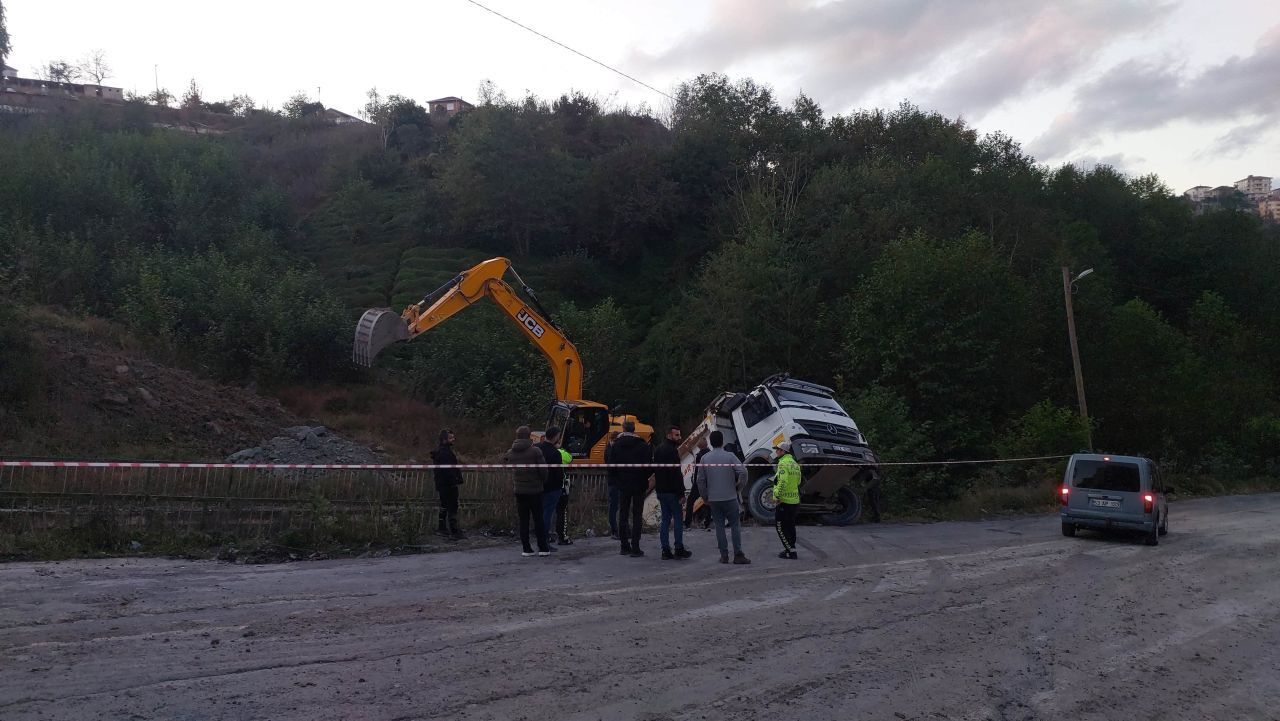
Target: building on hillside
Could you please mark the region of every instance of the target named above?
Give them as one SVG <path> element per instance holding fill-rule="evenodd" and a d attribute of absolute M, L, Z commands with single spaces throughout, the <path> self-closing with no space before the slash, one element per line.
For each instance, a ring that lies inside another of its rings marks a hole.
<path fill-rule="evenodd" d="M 6 64 L 0 63 L 0 77 L 4 78 L 15 77 L 17 76 L 17 70 L 14 68 Z"/>
<path fill-rule="evenodd" d="M 1272 188 L 1272 178 L 1267 176 L 1257 176 L 1251 175 L 1235 182 L 1235 188 L 1245 195 L 1250 201 L 1259 202 L 1267 198 L 1271 194 Z"/>
<path fill-rule="evenodd" d="M 89 84 L 60 82 L 18 77 L 15 71 L 10 75 L 12 69 L 6 66 L 0 88 L 3 92 L 39 96 L 118 101 L 123 103 L 124 93 L 122 88 Z"/>
<path fill-rule="evenodd" d="M 320 114 L 328 121 L 335 125 L 358 124 L 367 124 L 366 121 L 333 108 L 327 108 Z"/>
<path fill-rule="evenodd" d="M 1259 202 L 1257 207 L 1259 215 L 1265 220 L 1276 223 L 1280 223 L 1280 197 L 1271 197 Z M 1272 195 L 1280 196 L 1280 192 Z"/>
<path fill-rule="evenodd" d="M 1214 189 L 1209 186 L 1200 185 L 1189 189 L 1182 194 L 1194 203 L 1204 202 L 1212 193 Z"/>
<path fill-rule="evenodd" d="M 474 105 L 458 97 L 450 96 L 428 101 L 428 109 L 432 114 L 443 113 L 451 117 L 462 111 L 473 109 Z"/>

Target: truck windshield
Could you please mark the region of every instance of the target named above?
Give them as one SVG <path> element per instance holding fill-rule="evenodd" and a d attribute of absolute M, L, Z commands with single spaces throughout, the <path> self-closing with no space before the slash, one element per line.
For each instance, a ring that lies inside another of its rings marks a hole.
<path fill-rule="evenodd" d="M 1077 460 L 1074 466 L 1072 485 L 1077 488 L 1121 492 L 1131 492 L 1135 493 L 1140 491 L 1140 472 L 1137 465 L 1129 463 L 1108 462 L 1088 460 Z"/>
<path fill-rule="evenodd" d="M 778 399 L 780 405 L 805 407 L 829 413 L 840 415 L 847 415 L 834 399 L 826 396 L 806 393 L 791 389 L 775 387 L 771 389 Z"/>

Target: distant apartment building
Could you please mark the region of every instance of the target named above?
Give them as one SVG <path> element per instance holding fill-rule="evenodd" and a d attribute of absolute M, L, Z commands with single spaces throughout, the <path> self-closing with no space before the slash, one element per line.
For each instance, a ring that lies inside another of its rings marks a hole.
<path fill-rule="evenodd" d="M 1270 197 L 1259 202 L 1257 207 L 1259 215 L 1265 220 L 1276 223 L 1280 223 L 1280 192 L 1276 192 Z"/>
<path fill-rule="evenodd" d="M 433 115 L 437 113 L 443 113 L 451 117 L 464 110 L 470 110 L 476 106 L 460 98 L 451 96 L 428 101 L 428 109 Z"/>
<path fill-rule="evenodd" d="M 1189 189 L 1182 194 L 1194 203 L 1198 203 L 1203 202 L 1211 196 L 1213 192 L 1213 188 L 1209 186 L 1200 185 Z"/>
<path fill-rule="evenodd" d="M 1235 182 L 1235 188 L 1245 195 L 1247 199 L 1253 202 L 1260 202 L 1267 199 L 1271 195 L 1272 189 L 1272 178 L 1267 176 L 1258 176 L 1250 175 L 1245 178 Z"/>

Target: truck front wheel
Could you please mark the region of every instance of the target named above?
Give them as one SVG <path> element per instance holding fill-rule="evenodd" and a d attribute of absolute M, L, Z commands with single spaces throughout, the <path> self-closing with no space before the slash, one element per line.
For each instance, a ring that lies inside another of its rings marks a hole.
<path fill-rule="evenodd" d="M 773 493 L 774 479 L 772 475 L 762 475 L 751 484 L 747 497 L 747 510 L 759 523 L 771 525 L 775 523 L 775 514 L 777 503 Z"/>
<path fill-rule="evenodd" d="M 835 525 L 842 526 L 852 524 L 861 514 L 861 504 L 857 494 L 846 485 L 838 490 L 835 502 L 837 509 L 830 513 L 822 515 L 820 520 L 825 525 Z"/>

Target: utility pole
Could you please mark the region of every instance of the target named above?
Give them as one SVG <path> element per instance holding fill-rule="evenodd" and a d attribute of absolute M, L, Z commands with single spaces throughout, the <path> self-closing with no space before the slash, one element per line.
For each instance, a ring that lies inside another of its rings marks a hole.
<path fill-rule="evenodd" d="M 157 101 L 158 103 L 159 95 L 158 72 L 158 64 L 153 65 L 153 70 L 155 82 L 155 89 Z"/>
<path fill-rule="evenodd" d="M 1085 424 L 1089 451 L 1093 452 L 1092 433 L 1087 408 L 1086 400 L 1073 311 L 1070 272 L 1066 266 L 1062 266 L 1062 273 L 1065 304 L 1074 374 L 1080 414 Z"/>

